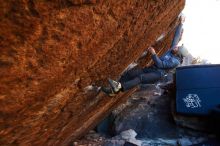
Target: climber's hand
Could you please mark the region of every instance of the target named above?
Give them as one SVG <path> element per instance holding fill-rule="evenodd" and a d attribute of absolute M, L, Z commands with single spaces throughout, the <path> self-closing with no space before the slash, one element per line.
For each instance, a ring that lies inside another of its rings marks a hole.
<path fill-rule="evenodd" d="M 185 16 L 183 14 L 180 19 L 182 24 L 185 22 Z"/>
<path fill-rule="evenodd" d="M 148 49 L 148 50 L 152 55 L 156 54 L 155 49 L 154 48 L 150 46 Z"/>

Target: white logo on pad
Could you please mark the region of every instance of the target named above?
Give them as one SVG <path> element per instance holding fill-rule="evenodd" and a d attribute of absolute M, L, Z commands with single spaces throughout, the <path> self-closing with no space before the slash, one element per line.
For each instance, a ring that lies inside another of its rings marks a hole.
<path fill-rule="evenodd" d="M 187 108 L 198 108 L 203 107 L 201 105 L 201 101 L 198 95 L 196 94 L 188 94 L 184 99 L 183 97 L 183 101 L 185 102 Z"/>

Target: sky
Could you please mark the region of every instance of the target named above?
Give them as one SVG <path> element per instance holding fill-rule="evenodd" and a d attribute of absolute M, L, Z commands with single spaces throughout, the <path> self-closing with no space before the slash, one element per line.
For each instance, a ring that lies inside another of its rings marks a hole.
<path fill-rule="evenodd" d="M 219 63 L 220 63 L 220 0 L 186 0 L 186 4 L 183 13 L 185 15 L 184 32 L 182 40 L 180 43 L 183 43 L 188 49 L 191 54 L 195 57 L 199 57 L 203 59 L 205 59 L 214 64 Z"/>

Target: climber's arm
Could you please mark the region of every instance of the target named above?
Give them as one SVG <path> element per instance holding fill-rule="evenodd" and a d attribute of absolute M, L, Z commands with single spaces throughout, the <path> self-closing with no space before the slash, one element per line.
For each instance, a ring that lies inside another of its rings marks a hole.
<path fill-rule="evenodd" d="M 153 47 L 149 47 L 148 51 L 149 49 L 149 51 L 152 55 L 152 59 L 154 62 L 156 66 L 157 67 L 163 69 L 169 69 L 177 67 L 180 63 L 177 59 L 172 59 L 172 58 L 168 60 L 161 60 L 157 55 Z"/>

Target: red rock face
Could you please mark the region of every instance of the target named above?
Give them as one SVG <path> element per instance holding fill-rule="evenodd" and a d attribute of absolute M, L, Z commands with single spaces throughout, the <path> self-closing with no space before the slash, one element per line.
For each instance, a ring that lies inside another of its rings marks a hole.
<path fill-rule="evenodd" d="M 5 0 L 0 3 L 0 103 L 0 145 L 66 145 L 74 139 L 80 136 L 93 127 L 111 111 L 116 105 L 121 103 L 129 93 L 122 94 L 115 98 L 111 98 L 107 97 L 102 94 L 85 92 L 85 88 L 91 84 L 100 85 L 106 84 L 106 78 L 109 77 L 116 79 L 123 70 L 134 60 L 149 46 L 155 43 L 156 39 L 163 33 L 172 29 L 177 17 L 184 6 L 184 0 L 161 0 L 157 1 L 151 0 L 129 0 L 123 1 L 109 0 L 105 1 L 101 0 L 56 0 L 52 1 L 40 0 Z M 168 47 L 167 45 L 160 50 L 162 54 Z M 163 44 L 169 44 L 171 39 L 166 39 Z M 156 48 L 160 49 L 161 45 Z M 148 57 L 147 62 L 151 59 Z"/>

